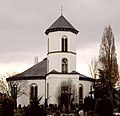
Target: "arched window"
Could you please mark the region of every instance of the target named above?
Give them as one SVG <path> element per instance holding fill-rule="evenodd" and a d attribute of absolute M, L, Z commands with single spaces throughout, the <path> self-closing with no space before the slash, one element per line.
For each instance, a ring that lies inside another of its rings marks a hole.
<path fill-rule="evenodd" d="M 62 73 L 67 73 L 68 71 L 68 60 L 65 58 L 63 58 L 62 61 Z"/>
<path fill-rule="evenodd" d="M 67 38 L 68 37 L 64 36 L 62 38 L 62 50 L 63 52 L 67 52 L 68 50 L 68 43 Z"/>
<path fill-rule="evenodd" d="M 79 84 L 79 101 L 83 101 L 83 85 L 81 84 Z"/>
<path fill-rule="evenodd" d="M 35 84 L 31 84 L 30 89 L 30 99 L 33 100 L 33 99 L 37 99 L 38 89 L 37 84 L 33 83 Z"/>

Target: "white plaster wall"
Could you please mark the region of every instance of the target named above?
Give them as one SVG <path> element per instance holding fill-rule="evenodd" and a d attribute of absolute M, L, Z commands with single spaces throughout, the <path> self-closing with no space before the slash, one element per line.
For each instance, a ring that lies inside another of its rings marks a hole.
<path fill-rule="evenodd" d="M 73 72 L 71 71 L 76 70 L 76 55 L 74 54 L 68 53 L 64 53 L 60 52 L 62 53 L 58 53 L 50 54 L 48 56 L 49 63 L 48 66 L 48 72 L 51 72 L 53 70 L 57 70 L 55 71 L 61 72 L 62 66 L 62 60 L 63 58 L 67 58 L 68 60 L 68 72 Z"/>
<path fill-rule="evenodd" d="M 41 101 L 41 104 L 44 104 L 45 100 L 45 80 L 28 80 L 26 84 L 27 84 L 27 89 L 24 95 L 21 96 L 17 98 L 17 105 L 21 104 L 22 108 L 25 104 L 26 107 L 30 102 L 30 98 L 29 100 L 30 96 L 30 85 L 34 83 L 37 84 L 38 88 L 38 97 L 42 96 L 43 95 L 44 95 Z"/>
<path fill-rule="evenodd" d="M 79 80 L 79 85 L 82 84 L 83 86 L 83 98 L 86 98 L 84 97 L 89 96 L 90 88 L 92 83 L 89 81 Z"/>
<path fill-rule="evenodd" d="M 86 98 L 84 97 L 89 96 L 90 88 L 92 83 L 89 81 L 79 80 L 79 74 L 51 74 L 47 76 L 46 84 L 49 83 L 49 89 L 50 87 L 49 92 L 50 99 L 49 97 L 48 103 L 51 104 L 52 103 L 53 104 L 57 104 L 57 102 L 55 98 L 55 97 L 57 90 L 57 89 L 60 85 L 62 81 L 65 81 L 72 80 L 73 84 L 76 85 L 77 93 L 79 96 L 79 88 L 80 86 L 78 85 L 82 84 L 83 86 L 83 98 Z M 47 87 L 46 88 L 47 90 Z M 47 96 L 47 93 L 46 94 Z"/>
<path fill-rule="evenodd" d="M 49 104 L 56 104 L 57 102 L 55 98 L 56 93 L 57 89 L 63 80 L 64 81 L 72 80 L 73 84 L 76 85 L 77 93 L 79 92 L 79 84 L 82 84 L 83 86 L 83 97 L 86 98 L 84 97 L 89 95 L 91 82 L 87 81 L 80 80 L 79 82 L 79 75 L 77 74 L 51 74 L 47 76 L 46 85 L 46 90 L 47 88 L 47 83 L 49 83 L 49 96 L 51 96 L 48 101 Z M 24 95 L 21 96 L 17 98 L 17 105 L 21 104 L 22 108 L 25 104 L 26 107 L 28 105 L 30 101 L 29 102 L 30 94 L 30 85 L 34 83 L 36 83 L 38 87 L 38 97 L 43 95 L 44 93 L 44 95 L 41 101 L 41 104 L 44 104 L 45 100 L 44 102 L 45 98 L 45 80 L 28 80 L 26 84 L 29 86 L 27 86 L 28 88 Z M 47 89 L 46 91 L 46 96 L 47 94 Z"/>
<path fill-rule="evenodd" d="M 26 107 L 29 104 L 29 96 L 28 96 L 28 81 L 27 80 L 16 80 L 16 81 L 11 81 L 13 84 L 18 84 L 19 82 L 20 86 L 18 85 L 18 88 L 19 88 L 24 91 L 23 91 L 25 94 L 20 95 L 19 91 L 17 91 L 17 106 L 19 106 L 20 103 L 22 107 L 25 105 Z M 11 91 L 10 81 L 8 82 L 8 87 L 9 87 L 9 94 L 11 94 L 10 90 Z M 21 84 L 20 83 L 21 83 Z M 22 85 L 23 84 L 23 85 Z M 25 85 L 24 85 L 25 84 Z"/>
<path fill-rule="evenodd" d="M 30 94 L 30 86 L 31 84 L 36 83 L 38 87 L 38 98 L 43 95 L 44 95 L 40 103 L 43 104 L 44 104 L 45 100 L 45 80 L 30 80 L 28 81 L 29 91 L 29 96 Z"/>
<path fill-rule="evenodd" d="M 49 42 L 49 51 L 47 52 L 61 51 L 61 48 L 62 44 L 61 46 L 62 41 L 62 37 L 65 36 L 67 36 L 68 40 L 68 51 L 70 51 L 76 53 L 76 34 L 73 33 L 68 31 L 57 31 L 55 32 L 51 32 L 48 34 Z"/>
<path fill-rule="evenodd" d="M 24 94 L 23 95 L 17 98 L 17 105 L 18 107 L 20 103 L 23 108 L 23 106 L 27 106 L 29 103 L 29 96 Z M 28 93 L 28 91 L 25 92 Z"/>
<path fill-rule="evenodd" d="M 53 70 L 57 70 L 55 71 L 61 72 L 61 62 L 63 58 L 67 58 L 68 60 L 68 72 L 70 72 L 74 70 L 76 70 L 76 54 L 72 54 L 75 53 L 76 53 L 76 34 L 73 33 L 68 31 L 55 31 L 57 32 L 53 32 L 49 33 L 48 38 L 49 36 L 49 40 L 48 44 L 49 42 L 48 48 L 49 46 L 49 52 L 55 52 L 57 53 L 52 53 L 48 54 L 48 57 L 47 57 L 49 61 L 48 64 L 48 72 L 51 72 Z M 68 40 L 68 52 L 61 52 L 61 47 L 62 47 L 61 42 L 62 44 L 62 38 L 63 36 L 67 36 Z M 69 53 L 72 52 L 74 53 Z M 60 52 L 58 52 L 59 50 Z"/>
<path fill-rule="evenodd" d="M 65 81 L 72 80 L 73 84 L 76 85 L 76 88 L 78 92 L 79 82 L 79 75 L 77 74 L 51 74 L 47 76 L 46 84 L 49 83 L 49 89 L 50 87 L 49 92 L 49 97 L 50 97 L 48 101 L 49 104 L 53 103 L 51 104 L 57 104 L 57 102 L 55 98 L 57 90 L 57 89 L 60 85 L 62 81 Z"/>

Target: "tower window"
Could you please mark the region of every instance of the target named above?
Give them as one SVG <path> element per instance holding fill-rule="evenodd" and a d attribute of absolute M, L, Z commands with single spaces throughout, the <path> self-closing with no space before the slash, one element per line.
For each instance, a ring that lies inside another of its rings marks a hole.
<path fill-rule="evenodd" d="M 63 58 L 62 61 L 62 73 L 67 73 L 68 71 L 68 60 L 65 58 Z"/>
<path fill-rule="evenodd" d="M 68 43 L 67 38 L 68 37 L 64 36 L 62 38 L 62 50 L 63 52 L 67 52 L 68 50 Z"/>
<path fill-rule="evenodd" d="M 49 60 L 47 58 L 47 72 L 49 72 Z"/>
<path fill-rule="evenodd" d="M 37 85 L 36 84 L 32 84 L 30 87 L 30 99 L 32 100 L 37 99 L 38 89 Z"/>

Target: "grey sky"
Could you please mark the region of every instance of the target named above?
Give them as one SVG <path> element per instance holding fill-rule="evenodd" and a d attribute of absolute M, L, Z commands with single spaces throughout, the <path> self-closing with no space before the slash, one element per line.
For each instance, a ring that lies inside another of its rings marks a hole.
<path fill-rule="evenodd" d="M 63 14 L 68 21 L 79 31 L 77 38 L 77 70 L 82 73 L 86 72 L 81 70 L 84 64 L 90 64 L 91 59 L 96 56 L 96 58 L 99 52 L 99 48 L 103 31 L 105 26 L 111 24 L 112 28 L 115 38 L 117 53 L 118 59 L 120 59 L 120 51 L 119 53 L 120 47 L 119 48 L 120 40 L 120 4 L 120 0 L 1 0 L 0 3 L 0 74 L 11 71 L 16 71 L 15 68 L 21 68 L 21 70 L 25 69 L 30 66 L 32 66 L 33 61 L 35 56 L 39 56 L 39 61 L 46 57 L 47 51 L 47 37 L 44 32 L 60 15 L 60 10 L 61 4 L 65 10 L 64 10 Z M 85 70 L 88 72 L 88 69 Z"/>

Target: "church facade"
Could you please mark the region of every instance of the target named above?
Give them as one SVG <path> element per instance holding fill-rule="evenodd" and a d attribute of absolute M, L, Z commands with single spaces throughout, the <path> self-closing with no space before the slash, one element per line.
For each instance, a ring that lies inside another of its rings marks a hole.
<path fill-rule="evenodd" d="M 48 37 L 48 49 L 47 58 L 43 59 L 44 60 L 36 64 L 32 67 L 21 73 L 8 78 L 7 77 L 7 81 L 10 88 L 11 83 L 17 83 L 16 89 L 17 99 L 17 105 L 21 104 L 21 106 L 27 106 L 30 102 L 30 100 L 34 97 L 38 98 L 41 97 L 41 104 L 45 104 L 45 99 L 47 100 L 48 104 L 58 104 L 55 95 L 56 97 L 57 88 L 60 87 L 61 83 L 66 81 L 71 81 L 76 88 L 76 93 L 78 97 L 78 98 L 77 102 L 82 101 L 87 96 L 89 96 L 89 92 L 91 91 L 91 87 L 93 79 L 81 74 L 76 71 L 76 37 L 79 31 L 74 28 L 66 19 L 62 14 L 45 32 L 45 33 Z M 21 96 L 20 94 L 19 92 L 21 92 Z M 18 87 L 21 86 L 21 88 Z M 23 84 L 24 86 L 21 85 Z M 11 87 L 10 90 L 11 92 Z"/>

